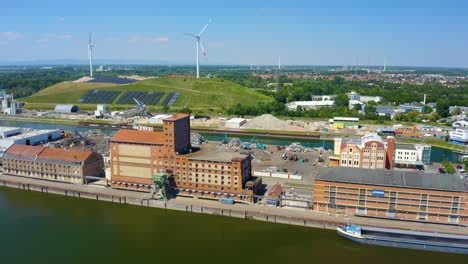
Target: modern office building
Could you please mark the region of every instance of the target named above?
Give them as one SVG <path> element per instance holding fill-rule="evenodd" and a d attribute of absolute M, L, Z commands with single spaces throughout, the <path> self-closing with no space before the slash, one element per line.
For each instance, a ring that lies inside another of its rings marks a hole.
<path fill-rule="evenodd" d="M 353 214 L 383 218 L 405 219 L 409 220 L 463 224 L 468 224 L 468 182 L 455 175 L 430 174 L 418 172 L 391 171 L 385 170 L 371 170 L 352 168 L 321 168 L 317 173 L 314 185 L 314 209 L 326 212 L 349 214 Z"/>
<path fill-rule="evenodd" d="M 14 144 L 6 151 L 3 157 L 3 170 L 5 174 L 32 178 L 66 182 L 78 184 L 86 184 L 85 176 L 100 177 L 105 177 L 103 158 L 99 153 L 88 151 L 69 149 L 51 148 L 40 146 L 31 146 Z"/>
<path fill-rule="evenodd" d="M 395 155 L 394 159 L 395 167 L 404 168 L 416 168 L 420 169 L 421 167 L 430 163 L 431 149 L 431 145 L 425 145 L 419 144 L 415 145 L 403 144 L 397 144 L 395 150 Z"/>
<path fill-rule="evenodd" d="M 144 191 L 149 191 L 153 185 L 152 178 L 157 173 L 166 173 L 173 177 L 175 187 L 182 193 L 192 194 L 197 193 L 210 196 L 229 194 L 237 195 L 240 200 L 253 194 L 256 189 L 255 184 L 249 181 L 251 177 L 251 155 L 237 152 L 223 151 L 212 151 L 202 148 L 192 148 L 190 144 L 190 124 L 189 115 L 183 114 L 178 114 L 173 116 L 163 119 L 163 132 L 157 132 L 130 130 L 120 130 L 111 138 L 111 175 L 113 188 Z"/>

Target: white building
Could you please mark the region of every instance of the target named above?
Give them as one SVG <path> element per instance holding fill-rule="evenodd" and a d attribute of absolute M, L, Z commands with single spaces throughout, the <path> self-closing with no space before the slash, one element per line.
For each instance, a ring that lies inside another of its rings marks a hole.
<path fill-rule="evenodd" d="M 426 165 L 430 163 L 431 146 L 427 145 L 423 145 L 419 144 L 415 145 L 401 144 L 397 144 L 395 150 L 395 154 L 394 161 L 395 167 L 417 168 L 421 166 Z"/>
<path fill-rule="evenodd" d="M 303 110 L 304 109 L 318 109 L 324 107 L 329 107 L 333 106 L 334 102 L 335 101 L 329 100 L 323 100 L 321 101 L 294 101 L 286 104 L 287 108 L 290 110 L 296 110 L 298 106 L 301 106 Z"/>
<path fill-rule="evenodd" d="M 148 119 L 148 123 L 151 124 L 163 124 L 163 119 L 164 119 L 168 117 L 173 116 L 169 114 L 158 114 Z"/>
<path fill-rule="evenodd" d="M 0 90 L 0 102 L 1 100 L 0 112 L 4 114 L 11 115 L 15 115 L 21 112 L 22 108 L 22 104 L 18 102 L 15 101 L 13 95 L 11 94 L 6 94 L 5 90 Z"/>
<path fill-rule="evenodd" d="M 453 123 L 452 122 L 452 127 L 455 128 L 468 128 L 468 121 L 457 121 Z"/>
<path fill-rule="evenodd" d="M 22 134 L 22 129 L 17 127 L 0 127 L 0 139 L 2 139 L 10 137 L 17 135 Z"/>
<path fill-rule="evenodd" d="M 237 129 L 242 128 L 240 127 L 246 123 L 246 119 L 242 118 L 233 118 L 229 120 L 227 120 L 225 126 L 226 128 Z"/>

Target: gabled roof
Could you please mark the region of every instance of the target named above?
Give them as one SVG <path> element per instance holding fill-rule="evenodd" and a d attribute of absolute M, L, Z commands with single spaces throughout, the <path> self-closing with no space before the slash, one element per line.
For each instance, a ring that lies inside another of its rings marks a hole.
<path fill-rule="evenodd" d="M 14 144 L 7 150 L 5 155 L 12 155 L 26 157 L 31 157 L 33 158 L 40 154 L 45 148 L 46 147 L 40 146 L 30 146 L 26 145 Z"/>
<path fill-rule="evenodd" d="M 39 158 L 50 159 L 51 159 L 74 162 L 83 162 L 87 160 L 93 153 L 92 151 L 88 151 L 71 149 L 49 148 L 46 148 L 39 154 Z"/>
<path fill-rule="evenodd" d="M 162 132 L 143 131 L 135 130 L 130 130 L 122 129 L 115 133 L 111 140 L 111 142 L 135 143 L 148 144 L 153 144 L 160 145 L 164 144 L 164 136 Z"/>

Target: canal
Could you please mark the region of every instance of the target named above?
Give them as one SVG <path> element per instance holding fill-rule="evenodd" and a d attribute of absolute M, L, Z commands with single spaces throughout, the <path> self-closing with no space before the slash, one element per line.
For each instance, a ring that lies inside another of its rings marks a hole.
<path fill-rule="evenodd" d="M 252 220 L 235 219 L 219 216 L 194 214 L 175 211 L 118 204 L 32 192 L 0 187 L 0 253 L 1 263 L 171 263 L 292 263 L 296 264 L 307 263 L 377 263 L 381 264 L 410 263 L 466 263 L 468 256 L 462 255 L 370 246 L 358 244 L 338 237 L 334 231 L 269 223 Z"/>
<path fill-rule="evenodd" d="M 333 142 L 316 139 L 290 138 L 274 138 L 266 136 L 258 136 L 256 141 L 264 144 L 277 145 L 288 145 L 293 142 L 298 142 L 307 147 L 323 147 L 326 149 L 333 149 Z M 10 121 L 0 120 L 0 126 L 8 126 L 39 129 L 52 129 L 57 128 L 65 130 L 86 131 L 90 130 L 92 128 L 78 127 L 80 126 L 46 123 L 27 122 L 19 121 Z M 454 151 L 436 147 L 432 147 L 431 158 L 431 162 L 440 162 L 445 159 L 446 159 L 454 163 L 458 162 L 458 153 Z M 224 138 L 224 134 L 206 133 L 201 133 L 208 141 L 220 141 Z M 227 134 L 228 138 L 237 137 L 244 141 L 250 141 L 253 136 Z M 112 129 L 98 129 L 109 134 L 116 131 Z"/>

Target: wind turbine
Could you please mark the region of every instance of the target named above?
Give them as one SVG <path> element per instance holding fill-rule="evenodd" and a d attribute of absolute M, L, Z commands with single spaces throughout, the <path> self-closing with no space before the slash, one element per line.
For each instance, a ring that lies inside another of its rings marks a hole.
<path fill-rule="evenodd" d="M 206 57 L 206 52 L 204 48 L 201 40 L 201 36 L 204 32 L 208 26 L 211 21 L 209 23 L 205 25 L 198 35 L 191 34 L 189 33 L 185 33 L 185 34 L 195 38 L 196 42 L 196 78 L 199 78 L 199 50 L 201 47 L 204 57 Z"/>
<path fill-rule="evenodd" d="M 88 51 L 89 64 L 90 76 L 91 77 L 93 77 L 92 59 L 92 54 L 94 46 L 92 43 L 91 33 L 89 33 Z"/>

